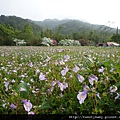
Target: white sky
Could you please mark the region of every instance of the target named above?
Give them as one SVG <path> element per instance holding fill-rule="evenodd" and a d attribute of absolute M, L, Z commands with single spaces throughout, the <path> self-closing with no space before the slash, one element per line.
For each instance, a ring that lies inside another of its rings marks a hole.
<path fill-rule="evenodd" d="M 95 24 L 107 25 L 111 27 L 117 27 L 117 25 L 120 29 L 120 4 L 120 0 L 0 0 L 0 15 L 14 15 L 18 17 L 27 18 L 33 20 L 41 21 L 48 18 L 52 19 L 56 18 L 60 20 L 63 19 L 76 19 L 80 20 L 82 19 L 90 23 Z"/>

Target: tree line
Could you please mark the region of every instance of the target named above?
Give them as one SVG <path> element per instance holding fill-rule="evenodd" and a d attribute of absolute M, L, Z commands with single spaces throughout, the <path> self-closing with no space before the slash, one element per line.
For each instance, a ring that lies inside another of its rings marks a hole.
<path fill-rule="evenodd" d="M 26 43 L 26 45 L 33 46 L 40 46 L 42 42 L 42 38 L 46 37 L 51 39 L 56 40 L 57 44 L 60 40 L 69 39 L 78 40 L 83 46 L 86 45 L 90 45 L 90 44 L 94 45 L 102 42 L 113 41 L 119 43 L 120 43 L 120 36 L 118 28 L 117 27 L 116 33 L 112 34 L 108 33 L 110 32 L 105 32 L 93 29 L 86 30 L 86 29 L 78 31 L 77 32 L 71 29 L 71 32 L 68 34 L 66 34 L 62 33 L 64 28 L 64 32 L 65 30 L 66 29 L 62 26 L 57 27 L 55 31 L 52 31 L 52 30 L 48 28 L 44 29 L 41 27 L 37 25 L 36 25 L 28 20 L 23 20 L 25 19 L 19 18 L 14 16 L 10 18 L 3 15 L 0 18 L 0 45 L 16 45 L 14 41 L 14 39 L 24 40 Z"/>

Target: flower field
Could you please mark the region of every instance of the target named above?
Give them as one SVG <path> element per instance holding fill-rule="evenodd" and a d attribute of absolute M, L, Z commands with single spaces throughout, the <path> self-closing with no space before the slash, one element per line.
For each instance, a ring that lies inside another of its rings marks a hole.
<path fill-rule="evenodd" d="M 5 114 L 109 114 L 120 114 L 120 61 L 120 47 L 84 47 L 79 46 L 75 47 L 39 47 L 28 47 L 24 46 L 14 47 L 8 47 L 2 46 L 0 49 L 0 113 Z"/>

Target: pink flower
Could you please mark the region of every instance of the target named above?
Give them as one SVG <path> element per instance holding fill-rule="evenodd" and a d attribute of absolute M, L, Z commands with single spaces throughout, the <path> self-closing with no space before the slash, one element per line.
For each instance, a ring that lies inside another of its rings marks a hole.
<path fill-rule="evenodd" d="M 90 90 L 89 85 L 88 87 L 85 83 L 84 86 L 83 90 L 87 92 Z"/>
<path fill-rule="evenodd" d="M 6 90 L 4 91 L 8 91 L 8 86 L 10 82 L 10 81 L 6 82 L 5 81 L 5 86 Z"/>
<path fill-rule="evenodd" d="M 118 94 L 117 92 L 117 97 L 116 95 L 115 99 L 118 99 L 120 96 L 119 92 Z"/>
<path fill-rule="evenodd" d="M 12 103 L 10 106 L 11 109 L 16 109 L 18 107 Z"/>
<path fill-rule="evenodd" d="M 66 74 L 69 70 L 67 67 L 65 69 L 61 71 L 62 76 L 65 76 Z"/>
<path fill-rule="evenodd" d="M 61 60 L 59 60 L 60 65 L 65 65 L 65 63 L 62 58 Z"/>
<path fill-rule="evenodd" d="M 73 68 L 73 72 L 77 73 L 80 69 L 78 66 L 76 66 Z"/>
<path fill-rule="evenodd" d="M 21 87 L 20 90 L 21 91 L 26 91 L 26 88 Z"/>
<path fill-rule="evenodd" d="M 65 82 L 64 84 L 59 81 L 58 82 L 58 88 L 59 86 L 61 91 L 62 91 L 68 87 L 68 83 Z"/>
<path fill-rule="evenodd" d="M 45 62 L 49 62 L 51 58 L 49 56 L 45 61 Z"/>
<path fill-rule="evenodd" d="M 30 101 L 31 100 L 23 100 L 23 103 L 25 104 L 23 104 L 26 111 L 28 112 L 32 109 L 32 105 Z"/>
<path fill-rule="evenodd" d="M 84 77 L 79 74 L 77 74 L 77 75 L 79 82 L 83 83 L 82 82 L 84 81 Z"/>
<path fill-rule="evenodd" d="M 102 67 L 99 69 L 98 70 L 99 73 L 103 73 L 104 71 L 104 67 Z"/>
<path fill-rule="evenodd" d="M 52 84 L 53 88 L 55 86 L 57 82 L 55 81 L 53 81 Z"/>
<path fill-rule="evenodd" d="M 84 103 L 85 98 L 86 99 L 89 88 L 85 83 L 84 85 L 84 89 L 83 87 L 84 91 L 78 93 L 80 94 L 77 95 L 77 99 L 78 99 L 80 104 Z"/>
<path fill-rule="evenodd" d="M 29 65 L 31 67 L 33 67 L 32 61 Z"/>
<path fill-rule="evenodd" d="M 97 82 L 98 81 L 98 77 L 94 75 L 90 76 L 89 77 L 89 81 L 92 86 L 93 84 L 93 82 L 96 81 Z"/>
<path fill-rule="evenodd" d="M 41 72 L 39 76 L 39 79 L 42 80 L 46 80 L 45 75 Z"/>
<path fill-rule="evenodd" d="M 110 87 L 110 92 L 112 93 L 116 92 L 116 91 L 118 88 L 114 85 Z"/>
<path fill-rule="evenodd" d="M 33 115 L 36 114 L 32 111 L 28 112 L 29 115 Z"/>
<path fill-rule="evenodd" d="M 79 92 L 78 96 L 77 94 L 77 99 L 78 99 L 80 104 L 84 103 L 85 98 L 86 100 L 87 95 L 87 91 L 82 91 L 84 92 Z"/>
<path fill-rule="evenodd" d="M 57 45 L 57 41 L 53 39 L 53 43 L 55 47 Z"/>
<path fill-rule="evenodd" d="M 100 100 L 101 98 L 99 94 L 98 92 L 96 95 Z"/>
<path fill-rule="evenodd" d="M 66 62 L 67 61 L 71 58 L 70 57 L 67 53 L 64 57 Z"/>

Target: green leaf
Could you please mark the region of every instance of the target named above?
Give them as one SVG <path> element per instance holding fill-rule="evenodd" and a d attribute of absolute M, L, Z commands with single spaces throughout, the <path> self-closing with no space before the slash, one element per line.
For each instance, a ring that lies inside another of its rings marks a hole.
<path fill-rule="evenodd" d="M 120 86 L 120 82 L 119 82 L 114 85 L 118 87 Z"/>
<path fill-rule="evenodd" d="M 20 83 L 17 88 L 17 92 L 20 93 L 20 97 L 25 98 L 27 98 L 29 94 L 29 86 L 28 88 L 27 83 Z"/>
<path fill-rule="evenodd" d="M 44 102 L 41 107 L 41 109 L 47 109 L 51 108 L 51 107 L 48 102 Z"/>

